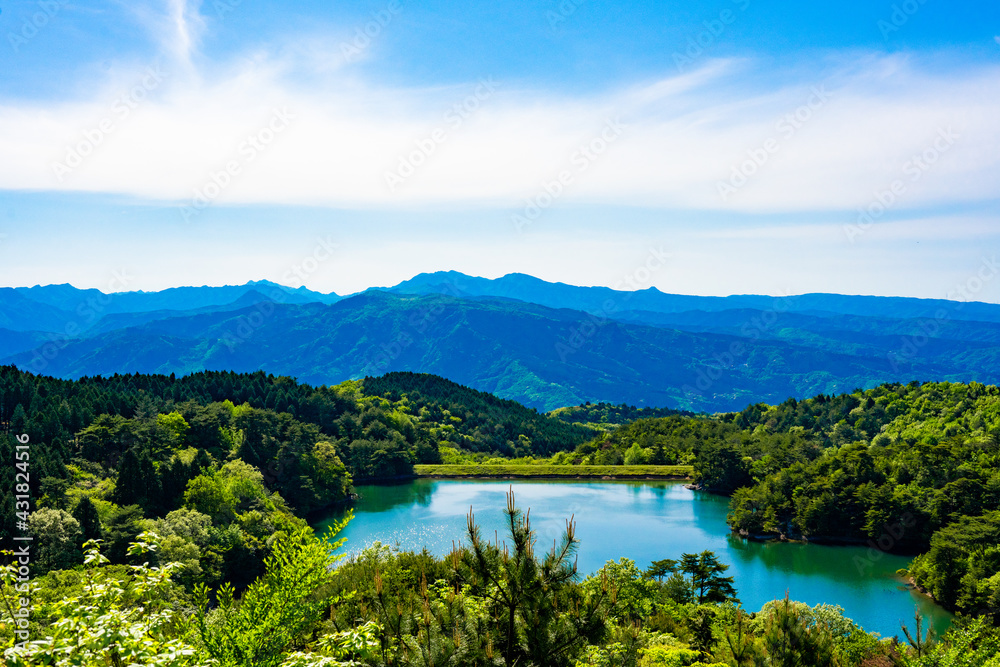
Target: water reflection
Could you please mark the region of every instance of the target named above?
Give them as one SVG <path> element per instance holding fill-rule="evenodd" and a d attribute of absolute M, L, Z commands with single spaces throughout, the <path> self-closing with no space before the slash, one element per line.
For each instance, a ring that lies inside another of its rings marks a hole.
<path fill-rule="evenodd" d="M 503 512 L 508 488 L 513 488 L 520 508 L 528 509 L 541 545 L 548 547 L 563 534 L 566 518 L 576 516 L 580 573 L 591 574 L 607 561 L 628 557 L 643 569 L 652 561 L 713 549 L 724 562 L 730 564 L 743 605 L 751 611 L 785 594 L 812 605 L 824 602 L 843 606 L 847 615 L 867 629 L 887 635 L 899 634 L 900 622 L 911 622 L 915 604 L 939 630 L 947 626 L 950 616 L 926 598 L 905 589 L 894 575 L 896 569 L 908 566 L 908 559 L 887 554 L 861 569 L 854 559 L 866 556 L 864 548 L 746 541 L 732 534 L 725 522 L 729 499 L 686 489 L 682 483 L 667 481 L 644 482 L 557 480 L 420 480 L 400 485 L 359 487 L 360 499 L 356 507 L 356 517 L 342 534 L 348 538 L 347 552 L 358 551 L 375 540 L 413 550 L 427 549 L 441 556 L 466 535 L 466 515 L 471 505 L 485 536 L 504 538 Z M 340 518 L 334 515 L 316 527 Z"/>
<path fill-rule="evenodd" d="M 359 505 L 364 507 L 364 511 L 374 513 L 387 512 L 396 507 L 418 505 L 426 507 L 430 505 L 434 493 L 433 480 L 417 480 L 404 482 L 362 486 L 357 489 L 361 497 Z"/>

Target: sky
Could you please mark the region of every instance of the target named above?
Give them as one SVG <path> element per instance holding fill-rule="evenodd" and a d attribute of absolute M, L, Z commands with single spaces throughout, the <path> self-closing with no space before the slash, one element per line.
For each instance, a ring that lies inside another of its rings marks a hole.
<path fill-rule="evenodd" d="M 578 285 L 655 287 L 665 292 L 710 295 L 826 292 L 946 298 L 963 286 L 965 298 L 1000 303 L 1000 2 L 960 0 L 838 1 L 699 0 L 676 2 L 390 0 L 280 3 L 263 0 L 135 0 L 111 2 L 0 1 L 0 286 L 66 283 L 111 291 L 268 280 L 342 294 L 399 282 L 424 271 L 453 270 L 492 278 L 515 272 Z"/>

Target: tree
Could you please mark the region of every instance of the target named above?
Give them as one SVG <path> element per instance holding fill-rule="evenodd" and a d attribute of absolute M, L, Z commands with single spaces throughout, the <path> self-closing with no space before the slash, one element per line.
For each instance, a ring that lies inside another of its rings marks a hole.
<path fill-rule="evenodd" d="M 705 445 L 699 453 L 694 465 L 697 480 L 705 487 L 719 493 L 731 493 L 738 488 L 751 485 L 754 481 L 750 473 L 748 462 L 744 460 L 739 451 L 728 443 L 720 444 L 713 443 Z"/>
<path fill-rule="evenodd" d="M 645 572 L 646 578 L 655 578 L 661 583 L 664 576 L 665 577 L 677 571 L 678 561 L 670 559 L 652 561 L 652 562 Z"/>
<path fill-rule="evenodd" d="M 934 645 L 934 641 L 932 635 L 932 628 L 928 626 L 926 633 L 922 633 L 923 618 L 919 612 L 919 610 L 915 610 L 914 616 L 915 622 L 915 632 L 911 634 L 906 625 L 900 625 L 906 639 L 913 649 L 918 657 L 922 657 L 928 654 Z"/>
<path fill-rule="evenodd" d="M 10 432 L 15 435 L 19 435 L 25 433 L 28 427 L 28 422 L 26 413 L 24 408 L 19 402 L 14 409 L 10 424 Z"/>
<path fill-rule="evenodd" d="M 773 606 L 766 620 L 763 643 L 767 656 L 756 656 L 756 667 L 833 667 L 837 664 L 832 636 L 824 624 L 809 623 L 809 619 L 799 615 L 796 603 L 791 602 L 786 593 L 785 599 Z"/>
<path fill-rule="evenodd" d="M 495 619 L 500 649 L 506 666 L 529 664 L 557 667 L 570 664 L 571 658 L 590 642 L 600 637 L 606 631 L 602 613 L 607 591 L 585 596 L 573 583 L 576 575 L 575 553 L 578 545 L 573 519 L 568 520 L 562 540 L 540 560 L 534 555 L 535 535 L 531 529 L 529 516 L 516 507 L 513 491 L 508 491 L 505 515 L 511 543 L 491 543 L 484 541 L 471 509 L 467 518 L 469 548 L 454 556 L 460 580 L 468 585 L 472 594 L 487 599 Z"/>
<path fill-rule="evenodd" d="M 611 590 L 610 612 L 618 618 L 634 623 L 652 617 L 659 587 L 656 583 L 645 578 L 632 560 L 622 557 L 618 562 L 610 560 L 591 577 L 587 578 L 582 585 L 589 594 L 598 597 L 605 590 Z"/>
<path fill-rule="evenodd" d="M 173 635 L 181 619 L 177 612 L 164 603 L 164 593 L 171 585 L 171 576 L 176 564 L 153 569 L 145 565 L 131 567 L 125 583 L 108 574 L 107 559 L 101 555 L 95 541 L 84 544 L 87 583 L 79 597 L 67 597 L 46 605 L 41 615 L 58 618 L 58 622 L 48 627 L 45 636 L 9 648 L 3 652 L 4 664 L 13 667 L 100 665 L 145 665 L 151 667 L 208 667 L 207 663 L 196 658 L 194 648 Z M 0 597 L 3 601 L 3 608 L 9 615 L 23 594 L 18 592 L 17 564 L 0 567 Z M 128 551 L 138 559 L 154 547 L 155 535 L 144 535 Z"/>
<path fill-rule="evenodd" d="M 102 536 L 102 531 L 99 516 L 96 508 L 89 496 L 84 495 L 80 499 L 72 513 L 73 518 L 76 519 L 80 526 L 82 539 L 86 541 L 100 539 Z"/>
<path fill-rule="evenodd" d="M 144 451 L 137 454 L 135 449 L 129 449 L 122 457 L 113 497 L 114 502 L 120 505 L 139 505 L 146 512 L 150 514 L 156 514 L 161 502 L 161 492 L 159 478 L 147 453 Z"/>
<path fill-rule="evenodd" d="M 29 529 L 35 540 L 34 559 L 33 563 L 43 571 L 69 568 L 79 562 L 79 538 L 81 534 L 80 524 L 68 513 L 62 510 L 47 508 L 42 508 L 33 512 L 29 519 Z"/>
<path fill-rule="evenodd" d="M 680 564 L 680 571 L 691 576 L 691 587 L 698 604 L 713 603 L 720 603 L 730 600 L 739 603 L 733 583 L 735 578 L 721 576 L 730 566 L 721 563 L 712 551 L 707 550 L 697 554 L 683 554 Z"/>
<path fill-rule="evenodd" d="M 156 418 L 157 425 L 167 434 L 168 445 L 175 448 L 179 447 L 184 443 L 188 431 L 190 427 L 182 415 L 178 412 L 172 412 L 168 414 L 158 414 Z"/>
<path fill-rule="evenodd" d="M 196 586 L 196 596 L 199 601 L 195 619 L 196 632 L 207 653 L 219 667 L 277 667 L 282 661 L 284 651 L 315 628 L 329 606 L 338 602 L 315 595 L 337 574 L 333 566 L 341 557 L 331 553 L 345 541 L 329 542 L 349 521 L 349 517 L 332 527 L 324 539 L 317 539 L 307 527 L 291 534 L 279 534 L 274 544 L 272 553 L 265 561 L 265 573 L 249 587 L 237 602 L 233 585 L 227 582 L 217 591 L 218 611 L 209 614 L 209 592 L 205 585 Z"/>
<path fill-rule="evenodd" d="M 143 532 L 143 514 L 141 508 L 135 505 L 117 508 L 112 514 L 107 523 L 104 534 L 108 547 L 107 551 L 108 557 L 112 563 L 124 563 L 126 559 L 129 545 Z"/>
<path fill-rule="evenodd" d="M 910 663 L 916 667 L 949 667 L 992 666 L 1000 664 L 1000 629 L 993 627 L 985 617 L 976 619 L 960 620 L 944 637 L 942 641 L 937 644 L 922 658 Z"/>
<path fill-rule="evenodd" d="M 8 488 L 0 498 L 0 541 L 4 544 L 10 544 L 9 540 L 15 535 L 16 519 L 15 503 L 14 496 Z"/>
<path fill-rule="evenodd" d="M 623 461 L 624 465 L 641 465 L 647 463 L 647 455 L 645 450 L 637 443 L 633 443 L 624 453 Z"/>

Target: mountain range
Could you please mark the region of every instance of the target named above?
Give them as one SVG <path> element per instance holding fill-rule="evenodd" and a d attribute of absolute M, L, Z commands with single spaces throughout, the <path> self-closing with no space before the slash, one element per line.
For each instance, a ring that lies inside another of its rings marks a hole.
<path fill-rule="evenodd" d="M 784 297 L 753 295 L 710 297 L 667 294 L 654 288 L 634 292 L 551 283 L 518 273 L 491 280 L 452 272 L 422 274 L 391 288 L 374 288 L 348 297 L 291 288 L 264 281 L 224 287 L 184 287 L 155 292 L 104 293 L 61 285 L 0 289 L 0 363 L 62 378 L 119 373 L 187 373 L 200 370 L 269 371 L 319 385 L 395 371 L 427 372 L 543 410 L 592 401 L 709 411 L 739 410 L 752 403 L 843 392 L 891 381 L 946 380 L 998 383 L 1000 374 L 1000 304 L 923 299 L 815 294 Z"/>

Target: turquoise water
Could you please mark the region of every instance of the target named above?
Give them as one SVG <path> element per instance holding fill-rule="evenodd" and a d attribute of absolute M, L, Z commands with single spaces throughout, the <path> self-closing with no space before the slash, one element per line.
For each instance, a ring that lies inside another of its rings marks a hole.
<path fill-rule="evenodd" d="M 951 616 L 926 597 L 907 589 L 895 576 L 895 571 L 908 565 L 911 559 L 858 547 L 751 542 L 732 535 L 725 522 L 728 499 L 686 489 L 680 482 L 597 482 L 546 480 L 417 480 L 402 485 L 357 487 L 361 497 L 354 507 L 355 517 L 340 535 L 349 539 L 342 552 L 355 553 L 376 540 L 410 550 L 425 548 L 438 556 L 446 553 L 466 535 L 466 516 L 471 506 L 484 535 L 503 534 L 503 510 L 506 505 L 505 493 L 512 487 L 519 507 L 527 511 L 542 548 L 561 536 L 567 519 L 574 514 L 580 543 L 578 565 L 581 574 L 591 574 L 609 560 L 627 557 L 644 570 L 652 560 L 679 558 L 681 554 L 712 550 L 732 569 L 740 599 L 747 610 L 756 611 L 767 601 L 785 596 L 810 604 L 827 603 L 843 606 L 846 615 L 866 629 L 886 636 L 901 635 L 900 623 L 907 623 L 912 630 L 915 607 L 940 632 L 950 624 Z M 317 524 L 319 529 L 343 516 L 340 512 Z"/>

